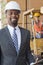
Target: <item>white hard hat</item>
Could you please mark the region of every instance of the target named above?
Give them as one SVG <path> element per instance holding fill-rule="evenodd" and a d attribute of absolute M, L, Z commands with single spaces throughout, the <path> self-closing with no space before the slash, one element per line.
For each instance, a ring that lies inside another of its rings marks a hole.
<path fill-rule="evenodd" d="M 20 7 L 18 3 L 14 1 L 10 1 L 10 3 L 9 1 L 5 7 L 5 12 L 8 10 L 13 10 L 11 9 L 17 10 L 21 12 L 21 11 Z"/>
<path fill-rule="evenodd" d="M 40 13 L 42 13 L 43 15 L 43 5 L 40 9 Z"/>

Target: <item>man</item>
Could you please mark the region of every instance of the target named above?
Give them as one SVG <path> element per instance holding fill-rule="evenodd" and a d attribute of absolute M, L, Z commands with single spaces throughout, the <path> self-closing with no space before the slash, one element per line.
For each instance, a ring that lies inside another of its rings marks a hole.
<path fill-rule="evenodd" d="M 42 25 L 40 19 L 39 21 L 40 13 L 36 12 L 35 14 L 34 12 L 34 26 L 35 34 L 36 38 L 41 38 L 41 29 Z"/>
<path fill-rule="evenodd" d="M 30 32 L 29 31 L 22 28 L 17 25 L 18 23 L 19 15 L 21 11 L 20 7 L 18 3 L 14 1 L 10 1 L 5 7 L 5 10 L 7 22 L 8 23 L 6 27 L 0 31 L 0 65 L 27 65 L 28 62 L 28 65 L 33 65 L 34 63 L 33 64 L 34 60 L 32 54 L 31 56 L 30 43 Z M 17 44 L 18 42 L 18 46 Z M 13 32 L 14 32 L 14 33 L 13 34 Z"/>

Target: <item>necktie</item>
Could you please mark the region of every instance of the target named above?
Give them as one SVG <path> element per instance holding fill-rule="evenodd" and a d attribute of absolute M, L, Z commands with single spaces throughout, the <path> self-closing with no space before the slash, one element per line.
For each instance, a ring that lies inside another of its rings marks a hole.
<path fill-rule="evenodd" d="M 18 42 L 17 35 L 15 31 L 15 28 L 13 34 L 12 40 L 13 38 L 14 45 L 16 49 L 17 53 L 18 51 Z"/>

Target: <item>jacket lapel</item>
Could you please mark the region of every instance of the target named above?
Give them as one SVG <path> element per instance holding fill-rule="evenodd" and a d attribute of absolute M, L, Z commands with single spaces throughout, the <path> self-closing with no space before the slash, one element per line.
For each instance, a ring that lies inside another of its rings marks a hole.
<path fill-rule="evenodd" d="M 25 35 L 22 28 L 20 26 L 19 29 L 20 27 L 21 37 L 21 42 L 20 49 L 19 53 L 21 51 L 24 46 L 25 40 Z"/>
<path fill-rule="evenodd" d="M 6 26 L 5 30 L 6 34 L 6 37 L 9 43 L 9 46 L 10 44 L 12 48 L 16 51 L 16 47 L 15 49 L 14 43 L 9 32 L 8 28 Z M 16 52 L 16 53 L 17 53 L 18 52 Z"/>

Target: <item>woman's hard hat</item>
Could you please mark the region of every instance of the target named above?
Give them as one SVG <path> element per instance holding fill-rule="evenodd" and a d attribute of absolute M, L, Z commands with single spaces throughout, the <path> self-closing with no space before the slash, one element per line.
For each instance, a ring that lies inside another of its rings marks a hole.
<path fill-rule="evenodd" d="M 21 12 L 21 11 L 20 7 L 18 3 L 14 1 L 10 1 L 10 3 L 9 1 L 5 7 L 5 12 L 8 10 L 13 10 L 11 9 L 16 10 L 17 10 Z"/>
<path fill-rule="evenodd" d="M 40 15 L 41 14 L 37 12 L 33 14 L 35 15 L 33 16 L 39 17 Z"/>

